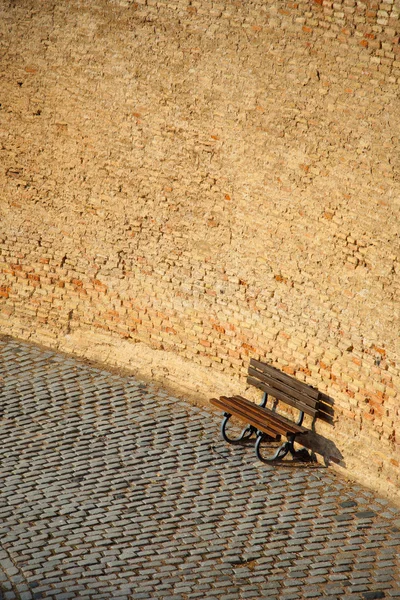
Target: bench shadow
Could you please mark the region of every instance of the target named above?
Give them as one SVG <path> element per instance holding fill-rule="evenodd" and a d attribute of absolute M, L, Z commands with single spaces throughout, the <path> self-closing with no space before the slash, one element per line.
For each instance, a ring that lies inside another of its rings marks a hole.
<path fill-rule="evenodd" d="M 309 448 L 311 452 L 311 457 L 316 460 L 316 454 L 319 454 L 322 458 L 326 467 L 333 463 L 341 466 L 346 467 L 343 455 L 332 440 L 327 438 L 316 431 L 316 423 L 317 419 L 328 425 L 333 426 L 335 421 L 334 416 L 334 399 L 321 391 L 318 403 L 318 411 L 317 415 L 313 420 L 310 428 L 310 432 L 305 435 L 303 444 L 303 437 L 299 442 Z"/>

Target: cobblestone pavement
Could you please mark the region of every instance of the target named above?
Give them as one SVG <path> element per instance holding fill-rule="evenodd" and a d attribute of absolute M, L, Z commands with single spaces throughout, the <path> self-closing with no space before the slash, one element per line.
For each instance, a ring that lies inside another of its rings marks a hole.
<path fill-rule="evenodd" d="M 192 600 L 199 598 L 222 600 L 273 598 L 284 600 L 312 598 L 364 599 L 400 597 L 400 511 L 368 491 L 340 479 L 328 469 L 297 465 L 286 468 L 261 464 L 254 459 L 252 447 L 228 446 L 219 438 L 219 418 L 145 385 L 130 376 L 123 377 L 56 353 L 6 338 L 0 338 L 1 409 L 0 598 L 28 600 L 41 598 L 144 599 Z"/>

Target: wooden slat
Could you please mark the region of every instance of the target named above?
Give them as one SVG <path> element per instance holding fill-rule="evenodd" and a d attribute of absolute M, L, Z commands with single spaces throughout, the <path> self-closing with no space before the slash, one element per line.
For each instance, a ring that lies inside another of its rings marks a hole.
<path fill-rule="evenodd" d="M 234 408 L 228 403 L 222 401 L 218 399 L 211 399 L 210 402 L 218 408 L 224 411 L 239 417 L 245 422 L 249 424 L 266 433 L 272 437 L 276 437 L 279 432 L 269 429 L 265 423 L 261 423 L 256 419 L 249 415 L 244 411 Z"/>
<path fill-rule="evenodd" d="M 294 434 L 303 433 L 303 430 L 298 430 L 294 423 L 286 422 L 277 418 L 273 419 L 268 415 L 259 413 L 262 409 L 256 407 L 255 411 L 250 408 L 235 398 L 224 399 L 223 400 L 228 401 L 229 410 L 237 411 L 239 410 L 243 414 L 245 419 L 252 419 L 254 424 L 255 425 L 262 430 L 265 428 L 273 431 L 275 435 L 278 433 L 285 436 L 289 434 Z"/>
<path fill-rule="evenodd" d="M 247 377 L 247 382 L 257 388 L 265 392 L 275 398 L 297 409 L 306 413 L 313 417 L 318 413 L 317 409 L 311 407 L 295 399 L 281 391 L 268 385 L 268 384 L 262 382 L 257 379 L 251 377 Z"/>
<path fill-rule="evenodd" d="M 301 425 L 297 425 L 296 423 L 282 415 L 268 408 L 259 406 L 240 396 L 236 396 L 227 399 L 236 400 L 242 403 L 250 410 L 254 410 L 263 418 L 267 418 L 269 421 L 278 423 L 285 427 L 285 431 L 296 433 L 304 432 L 309 431 L 305 427 Z"/>
<path fill-rule="evenodd" d="M 261 423 L 268 422 L 272 429 L 284 435 L 288 433 L 299 433 L 298 426 L 292 422 L 285 420 L 275 413 L 273 413 L 267 409 L 264 409 L 240 397 L 230 397 L 232 398 L 221 397 L 220 400 L 228 400 L 235 408 L 235 406 L 245 410 L 246 414 L 251 414 L 255 419 L 259 419 Z M 272 417 L 270 413 L 274 415 Z"/>
<path fill-rule="evenodd" d="M 282 401 L 289 405 L 294 407 L 313 417 L 317 414 L 317 410 L 289 396 L 283 392 L 264 383 L 252 377 L 248 377 L 247 382 L 277 399 Z"/>
<path fill-rule="evenodd" d="M 242 406 L 235 406 L 232 402 L 228 402 L 221 399 L 218 401 L 213 403 L 226 412 L 239 417 L 245 422 L 250 424 L 254 426 L 258 429 L 266 433 L 272 437 L 276 437 L 278 434 L 282 435 L 286 435 L 286 432 L 282 430 L 282 428 L 277 429 L 275 426 L 259 419 L 258 417 L 253 414 L 250 414 L 246 408 Z"/>
<path fill-rule="evenodd" d="M 260 380 L 270 386 L 279 390 L 311 407 L 312 408 L 316 408 L 317 400 L 299 391 L 293 387 L 288 385 L 266 373 L 262 373 L 258 371 L 250 366 L 248 370 L 249 376 L 256 378 Z"/>
<path fill-rule="evenodd" d="M 314 399 L 318 400 L 319 395 L 319 391 L 304 383 L 299 381 L 292 377 L 267 364 L 256 360 L 251 358 L 250 365 L 254 368 L 264 373 L 269 375 L 274 378 L 307 395 Z"/>
<path fill-rule="evenodd" d="M 292 433 L 298 434 L 307 432 L 307 429 L 274 412 L 269 409 L 258 406 L 244 398 L 239 396 L 233 397 L 220 397 L 219 400 L 213 398 L 210 402 L 227 412 L 240 416 L 259 429 L 268 433 L 272 430 L 275 434 L 277 433 L 285 435 Z"/>
<path fill-rule="evenodd" d="M 241 410 L 235 407 L 233 407 L 231 403 L 219 399 L 213 398 L 210 402 L 218 408 L 226 412 L 239 417 L 244 421 L 250 424 L 263 431 L 272 437 L 276 437 L 279 433 L 269 428 L 268 428 L 267 424 L 259 422 L 258 419 L 247 413 L 245 409 Z"/>

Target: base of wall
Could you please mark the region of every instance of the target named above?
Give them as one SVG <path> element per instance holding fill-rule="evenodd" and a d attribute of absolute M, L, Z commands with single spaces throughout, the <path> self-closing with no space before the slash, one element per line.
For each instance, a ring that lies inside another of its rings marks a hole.
<path fill-rule="evenodd" d="M 196 365 L 172 353 L 153 349 L 143 343 L 133 343 L 113 336 L 81 330 L 58 336 L 38 331 L 33 333 L 22 328 L 16 333 L 15 329 L 2 325 L 2 333 L 97 363 L 107 368 L 116 369 L 135 376 L 140 379 L 166 389 L 171 393 L 198 406 L 202 406 L 210 410 L 209 398 L 213 396 L 236 394 L 244 394 L 253 397 L 244 383 L 213 370 Z M 378 476 L 376 468 L 368 467 L 369 462 L 366 453 L 365 442 L 352 433 L 340 431 L 337 427 L 317 421 L 313 444 L 318 462 L 322 465 L 328 466 L 349 480 L 370 488 L 400 507 L 400 501 L 397 483 L 382 475 Z M 216 436 L 220 436 L 217 429 Z"/>

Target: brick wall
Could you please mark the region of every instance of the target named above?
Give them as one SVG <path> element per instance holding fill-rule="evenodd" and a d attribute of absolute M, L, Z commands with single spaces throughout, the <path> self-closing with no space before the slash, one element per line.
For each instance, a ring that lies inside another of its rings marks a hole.
<path fill-rule="evenodd" d="M 398 98 L 400 75 L 400 3 L 300 1 L 139 1 L 0 2 L 1 39 L 0 262 L 0 332 L 132 369 L 199 398 L 246 388 L 244 376 L 250 356 L 260 357 L 314 385 L 334 400 L 335 425 L 317 425 L 321 452 L 347 474 L 394 497 L 399 487 L 399 282 L 400 113 Z"/>

